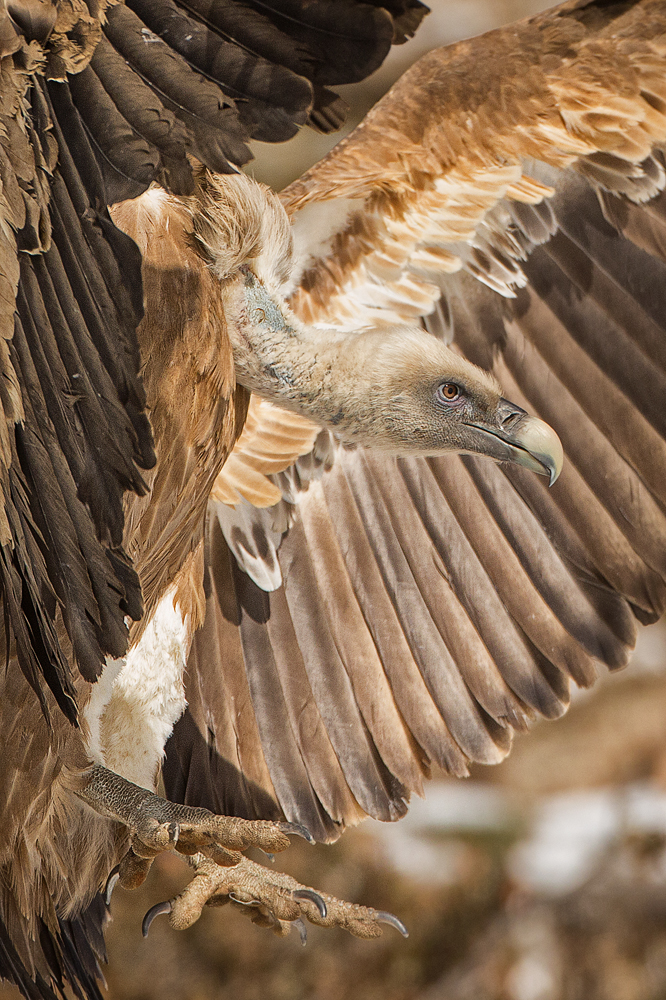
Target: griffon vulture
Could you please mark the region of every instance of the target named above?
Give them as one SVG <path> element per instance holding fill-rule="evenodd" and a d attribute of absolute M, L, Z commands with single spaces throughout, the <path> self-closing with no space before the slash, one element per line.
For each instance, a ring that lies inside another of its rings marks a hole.
<path fill-rule="evenodd" d="M 227 901 L 282 934 L 303 917 L 371 937 L 395 917 L 324 896 L 246 858 L 244 848 L 283 849 L 291 832 L 329 841 L 365 815 L 397 819 L 434 762 L 461 776 L 471 761 L 497 762 L 536 713 L 554 719 L 566 709 L 570 683 L 592 684 L 598 664 L 623 665 L 639 622 L 654 621 L 666 604 L 666 201 L 666 0 L 572 0 L 542 15 L 427 55 L 405 74 L 356 131 L 280 197 L 234 172 L 251 137 L 282 141 L 307 120 L 324 130 L 340 124 L 341 106 L 329 86 L 362 78 L 417 25 L 425 10 L 416 0 L 133 0 L 108 6 L 100 0 L 12 0 L 3 8 L 0 169 L 1 330 L 0 545 L 6 654 L 0 681 L 0 972 L 30 997 L 51 997 L 72 984 L 79 996 L 96 997 L 106 882 L 137 885 L 161 849 L 189 855 L 196 875 L 181 897 L 153 907 L 178 928 L 193 922 L 209 900 Z M 161 771 L 167 800 L 154 794 Z"/>

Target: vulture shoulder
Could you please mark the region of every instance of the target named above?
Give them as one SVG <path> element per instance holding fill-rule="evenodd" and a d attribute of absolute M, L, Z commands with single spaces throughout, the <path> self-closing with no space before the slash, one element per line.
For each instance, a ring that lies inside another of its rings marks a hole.
<path fill-rule="evenodd" d="M 124 546 L 140 579 L 144 604 L 143 623 L 150 619 L 165 590 L 174 585 L 185 614 L 190 614 L 193 629 L 203 621 L 198 607 L 200 584 L 192 588 L 191 581 L 201 574 L 201 550 L 206 507 L 212 487 L 242 428 L 248 404 L 248 393 L 236 384 L 232 350 L 226 326 L 223 287 L 186 240 L 193 224 L 188 204 L 155 187 L 138 198 L 115 205 L 110 212 L 116 225 L 135 241 L 141 253 L 145 313 L 137 331 L 142 358 L 141 375 L 146 395 L 146 406 L 156 444 L 156 465 L 145 478 L 148 488 L 144 496 L 126 494 Z M 132 634 L 135 642 L 141 629 L 140 622 Z"/>

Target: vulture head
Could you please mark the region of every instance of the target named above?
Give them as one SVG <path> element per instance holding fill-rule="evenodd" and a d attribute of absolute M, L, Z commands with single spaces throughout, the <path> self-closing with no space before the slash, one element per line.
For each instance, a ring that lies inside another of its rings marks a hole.
<path fill-rule="evenodd" d="M 195 247 L 222 283 L 225 314 L 233 349 L 237 381 L 253 392 L 325 426 L 344 443 L 363 446 L 400 456 L 411 455 L 435 456 L 451 452 L 489 456 L 495 460 L 512 462 L 549 477 L 551 486 L 562 470 L 563 452 L 559 438 L 549 425 L 502 397 L 500 385 L 491 374 L 479 368 L 418 326 L 353 332 L 304 325 L 289 309 L 286 298 L 292 268 L 293 244 L 289 219 L 274 192 L 242 175 L 205 176 L 192 210 L 192 239 Z"/>
<path fill-rule="evenodd" d="M 335 370 L 342 383 L 337 389 L 341 408 L 325 423 L 344 440 L 399 455 L 419 454 L 433 456 L 450 452 L 486 455 L 500 461 L 512 461 L 549 477 L 552 484 L 561 471 L 563 454 L 559 438 L 547 424 L 502 397 L 501 387 L 493 375 L 472 364 L 421 328 L 397 327 L 389 331 L 346 334 L 344 343 L 340 345 Z M 348 351 L 353 362 L 344 357 Z"/>

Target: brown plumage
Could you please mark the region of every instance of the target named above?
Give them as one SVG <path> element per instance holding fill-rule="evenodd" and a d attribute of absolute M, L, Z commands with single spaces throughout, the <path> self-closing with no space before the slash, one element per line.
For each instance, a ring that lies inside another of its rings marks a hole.
<path fill-rule="evenodd" d="M 396 820 L 434 762 L 461 776 L 471 761 L 496 762 L 537 712 L 553 719 L 567 708 L 570 679 L 589 686 L 600 664 L 623 665 L 639 621 L 653 621 L 666 604 L 664 269 L 666 3 L 574 1 L 513 27 L 430 54 L 409 71 L 355 132 L 281 196 L 294 232 L 276 198 L 245 178 L 214 175 L 245 159 L 247 138 L 285 138 L 309 116 L 321 127 L 339 120 L 330 84 L 364 75 L 423 13 L 416 2 L 339 6 L 284 1 L 290 16 L 226 4 L 187 7 L 145 1 L 109 8 L 105 26 L 83 6 L 59 9 L 54 27 L 33 17 L 4 22 L 2 116 L 10 140 L 3 145 L 7 301 L 18 305 L 5 311 L 2 573 L 12 644 L 0 700 L 5 811 L 0 829 L 0 972 L 36 998 L 70 979 L 92 998 L 103 908 L 91 899 L 118 860 L 125 885 L 144 878 L 153 846 L 131 801 L 149 803 L 160 825 L 179 824 L 182 851 L 229 852 L 262 840 L 189 841 L 195 813 L 164 806 L 126 782 L 153 789 L 167 738 L 163 776 L 169 799 L 233 816 L 301 823 L 323 841 L 367 815 Z M 300 912 L 371 937 L 380 918 L 328 899 L 329 915 L 304 897 L 234 858 L 252 898 L 268 899 L 264 921 L 282 933 Z M 186 893 L 172 909 L 174 927 L 194 920 L 208 895 L 230 892 L 206 857 L 198 866 L 199 904 Z M 357 49 L 326 52 L 326 21 L 345 10 Z M 554 425 L 565 447 L 565 468 L 552 489 L 528 470 L 558 473 L 555 436 L 501 396 Z M 237 52 L 225 48 L 233 20 Z"/>
<path fill-rule="evenodd" d="M 163 592 L 184 572 L 187 579 L 190 563 L 200 562 L 206 506 L 215 481 L 243 425 L 249 396 L 235 381 L 233 357 L 225 320 L 224 301 L 220 284 L 186 243 L 192 217 L 174 199 L 161 202 L 150 192 L 142 199 L 122 203 L 111 212 L 115 223 L 135 240 L 142 254 L 145 316 L 137 332 L 143 360 L 141 372 L 156 446 L 156 466 L 147 483 L 149 488 L 144 497 L 127 496 L 125 508 L 125 545 L 141 581 L 144 604 L 143 622 L 149 620 Z M 180 601 L 196 601 L 191 588 L 185 584 Z M 204 619 L 195 611 L 193 629 Z"/>

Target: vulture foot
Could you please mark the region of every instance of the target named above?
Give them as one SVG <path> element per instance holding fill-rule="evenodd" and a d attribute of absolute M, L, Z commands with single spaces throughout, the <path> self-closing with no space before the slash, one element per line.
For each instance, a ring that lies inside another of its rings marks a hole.
<path fill-rule="evenodd" d="M 322 927 L 341 927 L 358 937 L 370 938 L 380 936 L 382 923 L 390 924 L 406 936 L 407 932 L 401 922 L 391 914 L 337 899 L 301 885 L 288 875 L 265 868 L 241 854 L 249 847 L 257 847 L 268 855 L 289 846 L 288 834 L 296 834 L 313 841 L 306 829 L 293 823 L 272 823 L 266 820 L 247 820 L 232 816 L 217 816 L 209 811 L 168 801 L 97 764 L 85 776 L 83 786 L 76 791 L 78 795 L 98 812 L 124 823 L 130 831 L 132 845 L 106 884 L 109 898 L 117 881 L 126 889 L 134 889 L 143 882 L 155 858 L 163 851 L 175 851 L 186 856 L 195 869 L 194 877 L 180 896 L 152 907 L 143 920 L 144 937 L 156 916 L 168 912 L 170 925 L 178 931 L 199 920 L 203 906 L 221 906 L 231 902 L 255 923 L 286 935 L 294 922 L 304 940 L 302 917 Z"/>
<path fill-rule="evenodd" d="M 255 846 L 271 857 L 273 852 L 281 851 L 290 845 L 287 833 L 303 834 L 301 828 L 291 824 L 244 820 L 236 817 L 218 816 L 205 809 L 185 806 L 154 796 L 142 808 L 134 823 L 130 825 L 131 847 L 121 862 L 119 869 L 119 882 L 125 888 L 136 888 L 143 882 L 154 858 L 163 851 L 172 850 L 186 856 L 202 855 L 220 866 L 236 866 L 242 856 L 240 852 Z"/>
<path fill-rule="evenodd" d="M 301 885 L 289 875 L 267 869 L 244 856 L 233 866 L 220 866 L 208 857 L 198 855 L 191 859 L 196 874 L 181 895 L 151 908 L 145 916 L 142 929 L 145 937 L 153 920 L 160 914 L 169 914 L 169 922 L 174 929 L 185 929 L 197 921 L 205 905 L 219 906 L 231 903 L 249 916 L 253 923 L 269 928 L 279 935 L 286 935 L 294 924 L 305 942 L 303 916 L 314 924 L 326 927 L 338 926 L 361 938 L 372 938 L 380 936 L 382 923 L 390 924 L 407 937 L 407 931 L 399 920 L 391 914 L 343 901 Z"/>
<path fill-rule="evenodd" d="M 167 913 L 172 927 L 182 930 L 198 920 L 204 906 L 231 903 L 257 923 L 285 936 L 294 922 L 304 941 L 303 916 L 314 924 L 326 927 L 340 926 L 358 937 L 371 938 L 381 935 L 381 923 L 390 924 L 406 936 L 406 928 L 392 914 L 343 901 L 301 885 L 288 875 L 265 868 L 241 854 L 251 846 L 270 854 L 285 849 L 289 844 L 288 834 L 297 834 L 313 841 L 306 828 L 291 823 L 259 821 L 216 815 L 205 809 L 176 804 L 132 783 L 101 765 L 95 765 L 85 776 L 77 794 L 96 811 L 126 824 L 131 836 L 131 846 L 106 884 L 109 897 L 117 880 L 125 888 L 136 888 L 143 882 L 155 857 L 163 851 L 172 850 L 186 856 L 195 869 L 194 877 L 180 896 L 152 907 L 143 920 L 144 937 L 156 916 Z"/>

